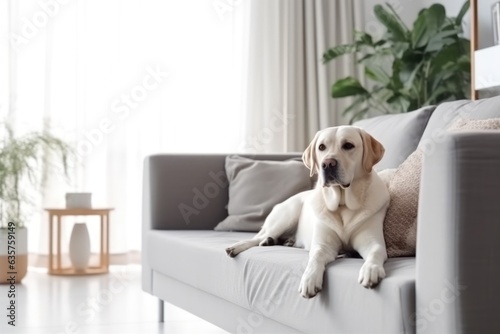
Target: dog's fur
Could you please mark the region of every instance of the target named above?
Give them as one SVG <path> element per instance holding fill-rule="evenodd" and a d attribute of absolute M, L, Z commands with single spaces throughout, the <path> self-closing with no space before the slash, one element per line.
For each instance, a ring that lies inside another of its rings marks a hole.
<path fill-rule="evenodd" d="M 299 286 L 299 293 L 306 298 L 314 297 L 322 288 L 324 271 L 327 264 L 335 260 L 340 251 L 357 251 L 365 260 L 360 270 L 358 282 L 368 289 L 377 285 L 385 276 L 383 265 L 387 258 L 386 249 L 383 234 L 383 221 L 389 202 L 389 195 L 386 185 L 372 168 L 383 156 L 384 148 L 380 143 L 362 129 L 351 126 L 339 126 L 319 131 L 303 154 L 303 162 L 311 170 L 311 176 L 318 172 L 318 182 L 315 189 L 300 193 L 275 206 L 267 218 L 260 232 L 252 239 L 238 242 L 225 250 L 231 258 L 254 246 L 265 246 L 277 244 L 278 240 L 285 240 L 284 245 L 299 247 L 309 250 L 309 260 Z"/>

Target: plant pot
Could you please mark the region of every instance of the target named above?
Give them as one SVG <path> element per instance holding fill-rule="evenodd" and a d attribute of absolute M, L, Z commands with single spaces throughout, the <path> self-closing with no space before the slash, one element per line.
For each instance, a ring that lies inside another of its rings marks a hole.
<path fill-rule="evenodd" d="M 86 223 L 75 223 L 73 227 L 70 239 L 69 254 L 73 267 L 78 271 L 82 271 L 87 268 L 90 257 L 90 239 Z"/>
<path fill-rule="evenodd" d="M 27 228 L 19 228 L 15 226 L 11 226 L 10 228 L 0 228 L 0 284 L 20 283 L 27 273 L 28 258 L 27 245 Z"/>

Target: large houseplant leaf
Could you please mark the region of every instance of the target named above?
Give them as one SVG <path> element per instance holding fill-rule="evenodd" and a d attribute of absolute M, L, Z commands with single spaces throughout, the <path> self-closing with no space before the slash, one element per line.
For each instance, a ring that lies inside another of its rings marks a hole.
<path fill-rule="evenodd" d="M 323 54 L 323 58 L 322 59 L 323 63 L 326 63 L 340 56 L 347 54 L 353 53 L 357 51 L 357 47 L 356 44 L 345 44 L 343 45 L 339 45 L 335 47 L 329 49 Z"/>
<path fill-rule="evenodd" d="M 338 46 L 328 49 L 323 55 L 322 60 L 324 64 L 342 55 L 354 53 L 360 51 L 365 47 L 372 48 L 379 46 L 379 45 L 373 43 L 373 39 L 371 35 L 365 32 L 355 31 L 355 42 L 351 44 L 338 45 Z"/>
<path fill-rule="evenodd" d="M 384 69 L 382 66 L 378 65 L 371 64 L 367 64 L 366 66 L 365 64 L 365 75 L 370 79 L 386 85 L 391 81 L 391 79 L 389 75 Z"/>
<path fill-rule="evenodd" d="M 412 33 L 411 34 L 411 39 L 413 47 L 416 48 L 424 47 L 434 35 L 438 33 L 439 29 L 443 24 L 446 17 L 445 7 L 439 4 L 435 4 L 420 13 L 417 19 L 414 24 Z"/>
<path fill-rule="evenodd" d="M 457 17 L 456 16 L 455 22 L 457 26 L 461 26 L 463 18 L 469 9 L 470 5 L 470 2 L 467 0 L 462 6 Z"/>
<path fill-rule="evenodd" d="M 453 37 L 456 37 L 461 31 L 458 29 L 454 29 L 452 30 L 446 30 L 439 32 L 430 38 L 426 47 L 425 52 L 431 52 L 438 51 L 442 49 L 447 45 L 451 44 L 456 43 L 456 39 Z"/>
<path fill-rule="evenodd" d="M 407 39 L 408 30 L 406 28 L 394 14 L 388 11 L 381 5 L 376 5 L 374 8 L 374 12 L 376 17 L 387 29 L 387 30 L 395 41 L 406 41 Z"/>
<path fill-rule="evenodd" d="M 339 80 L 331 87 L 331 93 L 332 97 L 337 98 L 352 96 L 357 95 L 367 95 L 368 92 L 361 84 L 357 79 L 351 77 L 347 77 Z"/>

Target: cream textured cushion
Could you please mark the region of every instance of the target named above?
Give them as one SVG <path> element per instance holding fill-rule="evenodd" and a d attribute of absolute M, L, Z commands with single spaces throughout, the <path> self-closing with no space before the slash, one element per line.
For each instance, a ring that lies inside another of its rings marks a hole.
<path fill-rule="evenodd" d="M 422 160 L 424 155 L 423 149 L 419 148 L 410 155 L 397 169 L 389 183 L 389 190 L 391 201 L 384 222 L 384 233 L 387 249 L 388 257 L 415 256 L 416 236 L 416 228 Z M 491 130 L 500 129 L 500 118 L 491 118 L 493 119 L 475 120 L 459 119 L 448 128 L 448 131 Z"/>

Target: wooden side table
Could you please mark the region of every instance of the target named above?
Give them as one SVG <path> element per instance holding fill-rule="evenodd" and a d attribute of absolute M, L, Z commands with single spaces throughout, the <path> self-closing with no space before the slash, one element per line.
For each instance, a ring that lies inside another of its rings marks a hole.
<path fill-rule="evenodd" d="M 49 262 L 48 273 L 54 275 L 83 275 L 108 273 L 109 269 L 109 215 L 113 208 L 81 208 L 67 209 L 48 208 L 44 209 L 49 213 Z M 100 260 L 99 266 L 90 266 L 83 270 L 77 270 L 73 267 L 62 267 L 61 254 L 61 216 L 100 216 L 100 252 L 99 256 Z M 54 229 L 56 234 L 56 240 L 54 241 Z M 54 243 L 56 248 L 54 254 Z"/>

